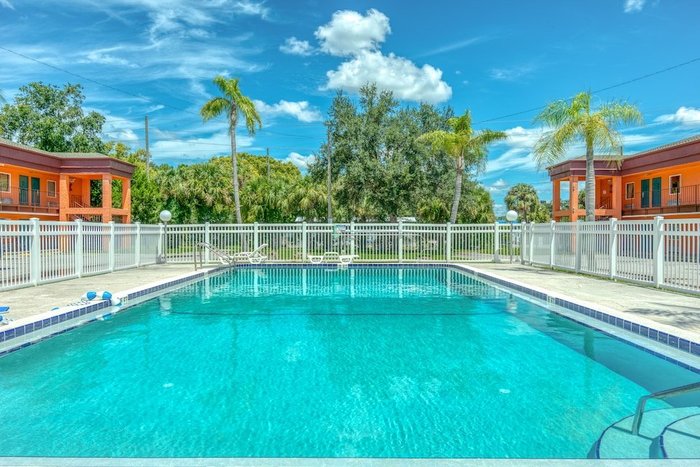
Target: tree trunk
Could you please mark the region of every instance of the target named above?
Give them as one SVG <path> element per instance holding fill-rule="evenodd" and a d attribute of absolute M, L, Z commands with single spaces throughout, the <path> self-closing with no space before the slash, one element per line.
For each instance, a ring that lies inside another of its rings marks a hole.
<path fill-rule="evenodd" d="M 585 190 L 586 218 L 587 221 L 595 221 L 595 203 L 596 195 L 595 178 L 594 157 L 594 153 L 592 143 L 588 142 L 586 152 L 586 179 Z M 578 203 L 578 200 L 572 200 L 572 203 Z"/>
<path fill-rule="evenodd" d="M 456 223 L 458 211 L 461 195 L 463 175 L 464 170 L 463 165 L 463 157 L 459 156 L 456 162 L 456 172 L 455 189 L 453 201 L 450 218 L 450 223 Z"/>
<path fill-rule="evenodd" d="M 238 171 L 237 153 L 236 142 L 236 137 L 235 130 L 237 121 L 236 114 L 236 109 L 234 109 L 232 119 L 231 117 L 230 133 L 232 165 L 232 172 L 233 190 L 235 209 L 236 224 L 242 224 L 240 202 Z"/>

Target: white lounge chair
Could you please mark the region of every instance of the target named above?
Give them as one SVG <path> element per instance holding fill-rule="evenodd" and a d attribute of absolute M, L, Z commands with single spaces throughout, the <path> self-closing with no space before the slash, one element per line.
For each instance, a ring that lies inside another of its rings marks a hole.
<path fill-rule="evenodd" d="M 313 264 L 320 264 L 324 262 L 335 262 L 339 261 L 339 254 L 336 252 L 332 252 L 328 251 L 323 253 L 323 255 L 307 255 L 307 259 Z"/>
<path fill-rule="evenodd" d="M 250 252 L 242 252 L 234 253 L 233 256 L 234 260 L 239 261 L 247 261 L 252 264 L 259 264 L 266 260 L 268 257 L 261 254 L 261 251 L 269 245 L 266 244 L 262 244 Z"/>

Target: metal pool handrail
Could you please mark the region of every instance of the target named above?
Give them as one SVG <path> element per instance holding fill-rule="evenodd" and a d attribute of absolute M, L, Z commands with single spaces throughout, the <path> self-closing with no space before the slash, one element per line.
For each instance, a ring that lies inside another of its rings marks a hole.
<path fill-rule="evenodd" d="M 686 385 L 661 391 L 643 396 L 639 399 L 632 425 L 632 435 L 639 435 L 639 431 L 643 416 L 646 403 L 650 399 L 664 399 L 668 397 L 678 396 L 684 394 L 700 390 L 700 382 L 690 384 Z"/>
<path fill-rule="evenodd" d="M 197 247 L 194 251 L 194 262 L 195 270 L 197 270 L 197 255 L 199 252 L 199 261 L 202 267 L 204 266 L 203 258 L 202 257 L 202 253 L 205 249 L 208 250 L 216 256 L 223 263 L 236 268 L 236 258 L 206 242 L 201 242 L 197 244 Z"/>

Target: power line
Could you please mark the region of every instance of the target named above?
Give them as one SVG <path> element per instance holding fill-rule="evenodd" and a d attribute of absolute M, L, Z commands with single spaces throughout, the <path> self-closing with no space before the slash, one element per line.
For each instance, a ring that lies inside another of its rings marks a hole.
<path fill-rule="evenodd" d="M 595 90 L 591 91 L 592 94 L 596 94 L 626 85 L 660 74 L 700 61 L 700 57 L 698 57 L 693 59 L 677 64 L 649 73 L 630 79 L 608 86 Z M 491 122 L 500 120 L 533 112 L 539 110 L 544 109 L 547 105 L 542 105 L 537 107 L 532 108 L 500 116 L 474 122 L 476 124 Z M 571 100 L 575 97 L 573 96 L 564 100 Z"/>

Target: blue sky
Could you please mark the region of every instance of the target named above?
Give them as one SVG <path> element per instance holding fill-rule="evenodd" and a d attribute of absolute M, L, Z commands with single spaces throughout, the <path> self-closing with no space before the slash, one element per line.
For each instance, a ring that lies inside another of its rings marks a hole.
<path fill-rule="evenodd" d="M 240 131 L 239 149 L 263 155 L 267 147 L 276 158 L 291 160 L 303 168 L 325 138 L 323 120 L 336 89 L 352 92 L 369 79 L 394 92 L 405 106 L 424 101 L 451 106 L 459 113 L 471 108 L 477 127 L 505 130 L 510 139 L 491 148 L 487 169 L 478 179 L 491 190 L 500 212 L 503 196 L 511 184 L 525 181 L 535 185 L 543 199 L 552 198 L 547 176 L 534 165 L 529 151 L 542 130 L 531 122 L 536 112 L 503 117 L 590 89 L 602 89 L 700 56 L 697 20 L 700 16 L 700 2 L 693 0 L 579 0 L 403 1 L 115 0 L 0 0 L 0 46 L 117 89 L 79 78 L 0 49 L 0 89 L 9 101 L 20 85 L 37 80 L 60 85 L 69 82 L 84 84 L 87 106 L 107 115 L 106 136 L 139 147 L 144 145 L 143 118 L 148 113 L 151 126 L 151 151 L 156 162 L 189 162 L 228 152 L 225 121 L 201 122 L 197 110 L 215 92 L 210 79 L 217 74 L 240 77 L 243 91 L 256 100 L 265 125 L 253 138 Z M 596 94 L 599 100 L 625 99 L 639 106 L 645 117 L 645 126 L 625 129 L 625 153 L 631 153 L 700 133 L 700 61 L 689 65 Z M 581 148 L 573 147 L 570 156 L 580 155 Z"/>

